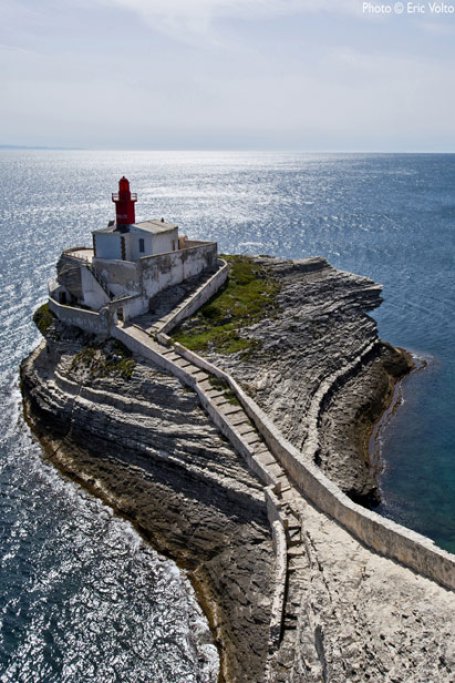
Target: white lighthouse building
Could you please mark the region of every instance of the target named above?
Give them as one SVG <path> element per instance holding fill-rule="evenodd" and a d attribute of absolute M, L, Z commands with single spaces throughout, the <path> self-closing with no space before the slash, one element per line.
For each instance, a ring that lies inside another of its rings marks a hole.
<path fill-rule="evenodd" d="M 84 314 L 87 310 L 102 316 L 103 320 L 125 320 L 142 314 L 153 308 L 156 298 L 162 290 L 205 272 L 214 271 L 218 268 L 217 243 L 192 240 L 179 235 L 178 225 L 156 218 L 136 223 L 135 212 L 136 194 L 131 193 L 128 178 L 122 177 L 119 182 L 119 191 L 111 196 L 116 208 L 115 219 L 103 228 L 92 231 L 93 247 L 77 247 L 66 250 L 62 253 L 57 266 L 57 280 L 50 284 L 50 308 L 62 319 L 83 319 L 89 321 L 96 319 Z"/>
<path fill-rule="evenodd" d="M 178 226 L 161 220 L 153 219 L 138 223 L 135 220 L 135 204 L 138 195 L 130 193 L 129 181 L 123 176 L 119 182 L 119 192 L 112 195 L 112 199 L 116 206 L 116 220 L 109 223 L 107 227 L 93 231 L 94 257 L 101 259 L 108 259 L 132 261 L 136 261 L 140 258 L 157 254 L 173 252 L 178 249 Z"/>

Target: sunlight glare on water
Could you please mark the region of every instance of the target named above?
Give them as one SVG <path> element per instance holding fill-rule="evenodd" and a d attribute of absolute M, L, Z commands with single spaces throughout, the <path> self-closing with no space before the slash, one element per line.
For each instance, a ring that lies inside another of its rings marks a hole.
<path fill-rule="evenodd" d="M 173 566 L 144 545 L 128 524 L 113 517 L 107 508 L 64 479 L 42 461 L 39 446 L 32 441 L 21 416 L 17 366 L 39 340 L 30 318 L 33 310 L 45 297 L 60 251 L 70 246 L 91 245 L 91 230 L 104 226 L 114 216 L 110 196 L 124 173 L 138 194 L 137 220 L 161 216 L 179 224 L 181 231 L 193 237 L 218 241 L 220 252 L 262 253 L 297 258 L 323 254 L 334 266 L 369 276 L 384 285 L 384 305 L 375 313 L 381 337 L 431 358 L 430 368 L 407 379 L 404 389 L 405 402 L 384 436 L 385 471 L 381 483 L 384 499 L 379 511 L 433 538 L 439 544 L 455 552 L 455 366 L 452 350 L 455 320 L 452 313 L 454 297 L 455 155 L 309 155 L 286 153 L 208 152 L 16 152 L 0 152 L 0 226 L 2 242 L 0 278 L 1 339 L 0 382 L 2 400 L 0 456 L 1 514 L 0 683 L 23 681 L 138 681 L 176 683 L 216 680 L 217 655 L 187 582 Z"/>

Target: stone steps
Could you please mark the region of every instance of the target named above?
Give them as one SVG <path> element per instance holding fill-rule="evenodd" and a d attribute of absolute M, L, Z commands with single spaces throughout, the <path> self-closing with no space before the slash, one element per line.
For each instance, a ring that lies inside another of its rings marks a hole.
<path fill-rule="evenodd" d="M 298 626 L 298 615 L 302 585 L 302 578 L 308 570 L 308 558 L 302 549 L 301 540 L 301 526 L 297 502 L 302 499 L 293 487 L 280 463 L 276 460 L 241 405 L 229 399 L 222 387 L 211 382 L 209 372 L 199 367 L 178 353 L 172 348 L 165 347 L 148 337 L 148 343 L 157 352 L 194 378 L 202 391 L 223 418 L 235 431 L 243 442 L 253 458 L 270 477 L 272 481 L 278 481 L 275 493 L 282 505 L 280 509 L 284 519 L 286 537 L 287 583 L 280 642 L 283 646 L 283 657 L 287 659 L 295 646 L 295 636 Z M 141 336 L 141 342 L 147 337 L 144 331 Z M 157 321 L 153 327 L 158 327 L 161 321 Z M 272 680 L 280 681 L 279 676 Z"/>

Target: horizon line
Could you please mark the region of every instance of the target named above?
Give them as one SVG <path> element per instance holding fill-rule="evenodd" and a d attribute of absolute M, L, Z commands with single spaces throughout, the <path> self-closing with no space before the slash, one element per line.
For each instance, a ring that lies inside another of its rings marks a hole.
<path fill-rule="evenodd" d="M 149 147 L 124 147 L 120 148 L 112 147 L 49 146 L 35 145 L 22 145 L 0 144 L 0 150 L 11 151 L 50 151 L 111 152 L 199 152 L 245 152 L 278 153 L 313 154 L 369 154 L 382 155 L 392 154 L 415 155 L 422 155 L 455 154 L 455 150 L 449 150 L 445 151 L 439 150 L 377 150 L 373 149 L 357 150 L 347 149 L 317 150 L 297 148 L 255 147 L 193 147 L 171 148 Z"/>

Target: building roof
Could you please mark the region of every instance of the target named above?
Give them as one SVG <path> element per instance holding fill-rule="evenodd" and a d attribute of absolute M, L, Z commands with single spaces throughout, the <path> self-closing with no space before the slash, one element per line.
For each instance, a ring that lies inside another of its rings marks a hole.
<path fill-rule="evenodd" d="M 153 233 L 160 233 L 169 231 L 173 230 L 178 227 L 177 225 L 172 223 L 168 223 L 163 220 L 159 219 L 152 219 L 135 224 L 135 227 Z"/>
<path fill-rule="evenodd" d="M 166 222 L 161 219 L 152 219 L 129 225 L 122 225 L 118 226 L 115 222 L 111 222 L 104 228 L 94 230 L 93 233 L 100 234 L 118 232 L 123 233 L 130 232 L 131 228 L 133 228 L 146 231 L 153 234 L 157 234 L 167 232 L 175 229 L 179 226 L 175 224 Z"/>

